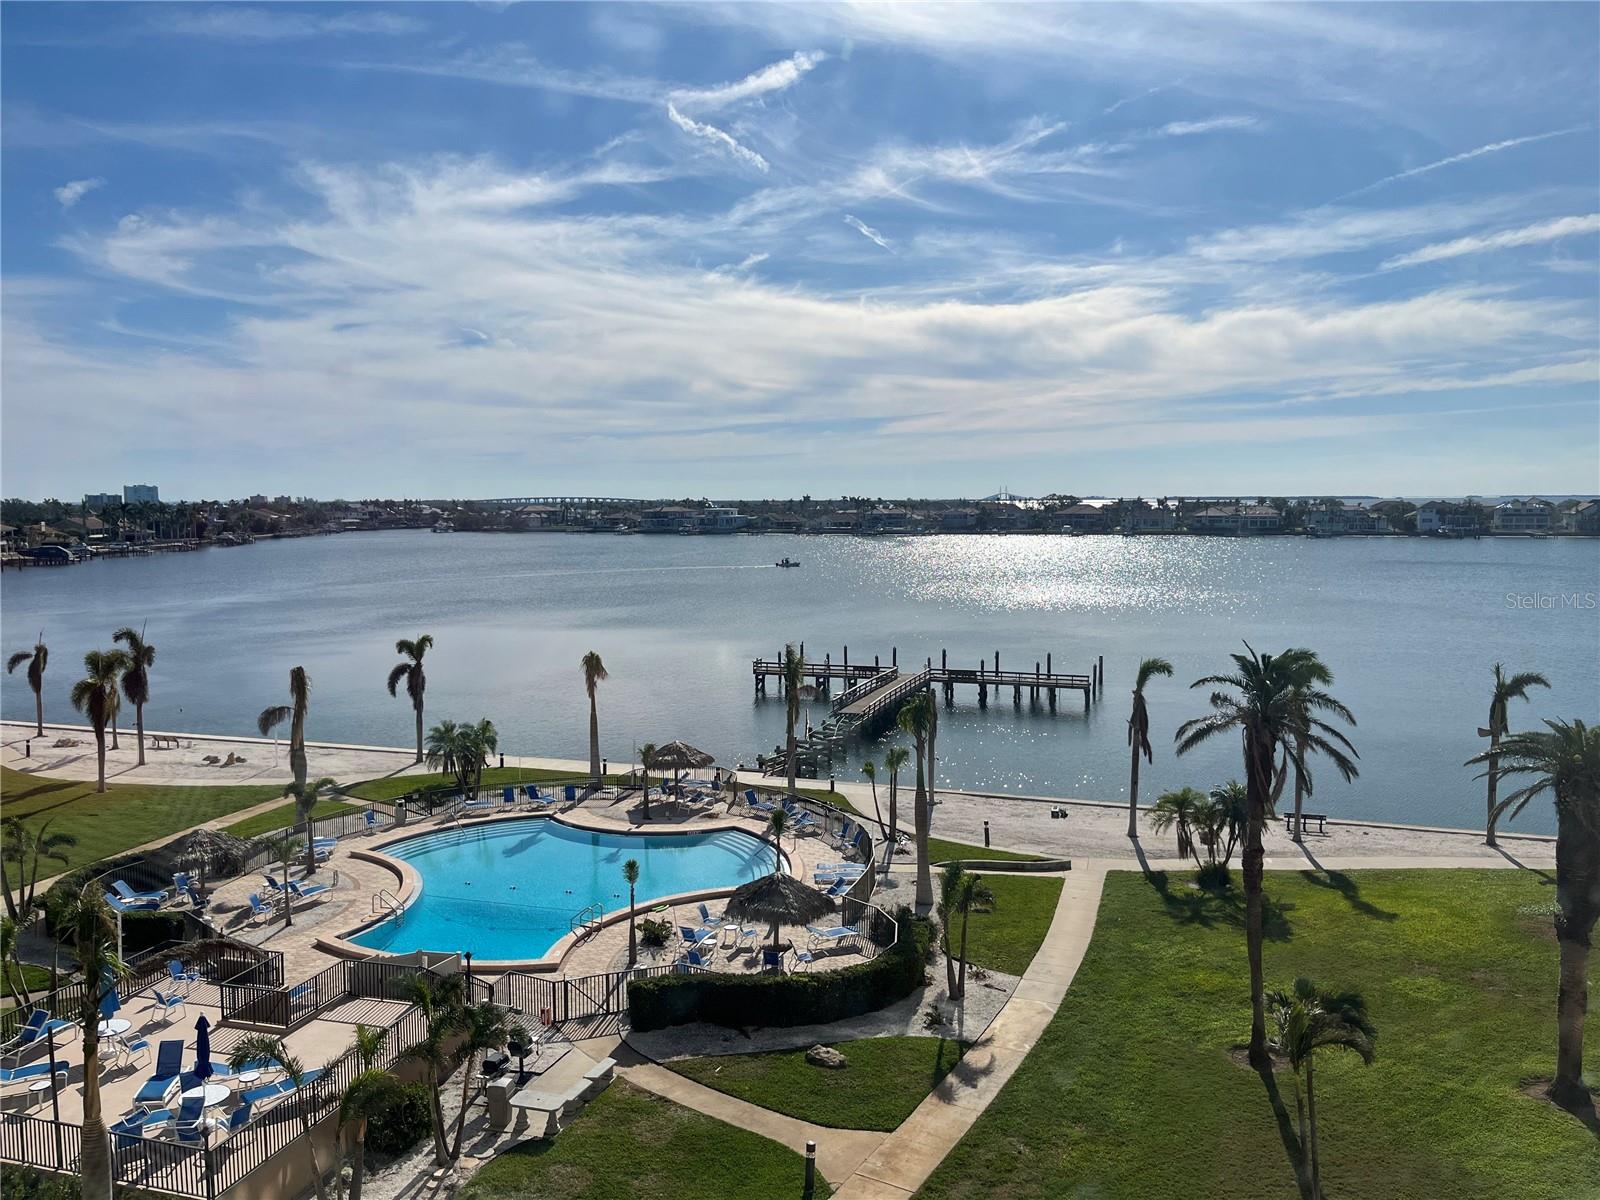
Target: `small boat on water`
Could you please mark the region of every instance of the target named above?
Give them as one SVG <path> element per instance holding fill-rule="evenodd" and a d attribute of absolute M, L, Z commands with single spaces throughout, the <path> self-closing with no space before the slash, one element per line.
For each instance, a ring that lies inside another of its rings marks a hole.
<path fill-rule="evenodd" d="M 446 520 L 439 520 L 432 528 L 433 533 L 447 533 L 454 532 L 454 524 Z"/>
<path fill-rule="evenodd" d="M 776 567 L 786 569 L 800 567 L 801 562 L 786 557 L 775 563 Z"/>

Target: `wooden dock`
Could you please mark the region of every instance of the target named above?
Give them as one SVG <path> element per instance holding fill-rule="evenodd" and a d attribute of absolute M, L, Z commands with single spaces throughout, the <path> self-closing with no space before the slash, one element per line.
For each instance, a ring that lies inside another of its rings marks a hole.
<path fill-rule="evenodd" d="M 957 685 L 976 686 L 979 707 L 987 707 L 992 690 L 997 700 L 1003 688 L 1011 689 L 1013 704 L 1020 709 L 1025 691 L 1031 703 L 1045 702 L 1054 713 L 1059 691 L 1080 691 L 1087 712 L 1104 689 L 1103 655 L 1096 658 L 1087 674 L 1054 672 L 1052 653 L 1035 662 L 1032 671 L 1002 669 L 999 652 L 971 667 L 951 666 L 948 651 L 942 651 L 937 666 L 930 657 L 920 668 L 902 672 L 894 648 L 886 665 L 876 655 L 870 663 L 850 663 L 848 647 L 837 664 L 828 653 L 820 663 L 805 661 L 803 676 L 816 695 L 828 696 L 836 679 L 844 684 L 844 690 L 831 702 L 830 715 L 820 728 L 810 730 L 796 750 L 797 763 L 816 778 L 823 763 L 831 763 L 834 748 L 847 738 L 873 732 L 893 720 L 900 707 L 919 692 L 938 689 L 947 707 L 953 706 Z M 766 695 L 768 679 L 777 679 L 780 696 L 784 687 L 782 657 L 773 660 L 757 659 L 751 663 L 756 695 Z M 765 766 L 781 755 L 763 759 Z"/>

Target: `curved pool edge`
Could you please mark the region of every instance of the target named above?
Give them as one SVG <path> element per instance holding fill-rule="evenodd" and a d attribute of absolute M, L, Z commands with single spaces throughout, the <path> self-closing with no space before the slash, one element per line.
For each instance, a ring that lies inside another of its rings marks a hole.
<path fill-rule="evenodd" d="M 566 813 L 500 813 L 468 822 L 472 826 L 511 821 L 550 820 L 581 831 L 631 836 L 688 836 L 734 830 L 777 850 L 785 874 L 790 870 L 790 856 L 763 834 L 758 834 L 730 817 L 687 829 L 624 827 L 611 822 L 574 820 Z M 424 886 L 419 872 L 409 863 L 382 852 L 383 848 L 441 831 L 447 826 L 440 825 L 430 829 L 399 830 L 376 846 L 351 848 L 350 856 L 385 867 L 395 875 L 401 888 L 397 895 L 403 913 L 421 895 Z M 313 942 L 316 949 L 341 958 L 369 961 L 396 962 L 413 960 L 419 953 L 450 953 L 423 949 L 394 952 L 374 949 L 346 940 L 391 918 L 393 912 L 384 912 L 334 935 L 320 936 Z M 474 956 L 472 964 L 475 973 L 498 974 L 513 971 L 548 974 L 560 971 L 563 958 L 587 938 L 571 932 L 558 939 L 542 957 L 522 959 L 480 959 Z M 718 887 L 649 898 L 649 907 L 699 902 L 731 895 L 737 887 Z M 595 922 L 598 929 L 628 920 L 628 907 L 603 913 Z"/>

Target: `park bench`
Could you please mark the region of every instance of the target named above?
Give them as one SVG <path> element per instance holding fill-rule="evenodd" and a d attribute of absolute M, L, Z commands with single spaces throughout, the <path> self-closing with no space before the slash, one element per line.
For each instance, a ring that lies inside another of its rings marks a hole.
<path fill-rule="evenodd" d="M 1326 836 L 1326 822 L 1328 818 L 1326 814 L 1308 813 L 1301 814 L 1301 828 L 1303 833 L 1311 823 L 1315 822 L 1317 827 L 1316 831 L 1319 835 Z M 1294 831 L 1294 813 L 1285 813 L 1285 829 L 1292 835 Z"/>

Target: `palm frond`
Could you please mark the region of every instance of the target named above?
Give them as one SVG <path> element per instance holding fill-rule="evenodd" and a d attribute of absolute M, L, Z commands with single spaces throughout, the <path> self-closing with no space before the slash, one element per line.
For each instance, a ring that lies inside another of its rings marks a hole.
<path fill-rule="evenodd" d="M 10 655 L 7 661 L 6 670 L 8 674 L 14 672 L 16 668 L 24 663 L 32 660 L 33 656 L 33 651 L 19 651 Z"/>
<path fill-rule="evenodd" d="M 394 667 L 389 674 L 387 681 L 387 690 L 392 697 L 397 695 L 397 689 L 401 680 L 409 677 L 415 668 L 414 662 L 402 662 Z"/>
<path fill-rule="evenodd" d="M 274 706 L 263 710 L 258 716 L 257 725 L 260 736 L 265 737 L 269 735 L 274 728 L 292 717 L 293 711 L 289 706 Z"/>

